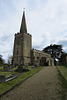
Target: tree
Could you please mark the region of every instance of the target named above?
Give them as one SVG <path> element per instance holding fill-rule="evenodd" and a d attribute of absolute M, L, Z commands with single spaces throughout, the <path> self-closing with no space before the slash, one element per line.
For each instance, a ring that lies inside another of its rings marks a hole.
<path fill-rule="evenodd" d="M 48 53 L 52 56 L 51 57 L 55 58 L 54 59 L 55 62 L 57 58 L 57 61 L 61 56 L 61 55 L 63 52 L 62 45 L 58 45 L 54 44 L 52 45 L 51 43 L 51 45 L 46 47 L 46 48 L 43 49 L 43 52 Z"/>
<path fill-rule="evenodd" d="M 66 62 L 67 53 L 62 53 L 60 58 L 59 61 L 60 65 L 66 65 L 67 63 L 66 64 L 67 60 Z"/>
<path fill-rule="evenodd" d="M 13 62 L 13 56 L 11 55 L 8 59 L 8 64 L 12 64 Z"/>
<path fill-rule="evenodd" d="M 0 65 L 4 64 L 4 58 L 3 60 L 2 55 L 0 55 Z"/>

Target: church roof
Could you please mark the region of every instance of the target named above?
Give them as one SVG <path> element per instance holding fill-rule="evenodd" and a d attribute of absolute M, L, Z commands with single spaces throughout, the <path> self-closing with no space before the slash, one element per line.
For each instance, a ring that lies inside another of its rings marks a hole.
<path fill-rule="evenodd" d="M 21 25 L 20 29 L 20 33 L 27 33 L 27 30 L 25 17 L 25 11 L 23 11 L 23 15 Z"/>

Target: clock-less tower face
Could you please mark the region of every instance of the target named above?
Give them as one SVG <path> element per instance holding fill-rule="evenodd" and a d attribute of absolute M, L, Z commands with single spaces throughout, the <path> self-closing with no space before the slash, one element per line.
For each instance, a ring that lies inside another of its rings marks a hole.
<path fill-rule="evenodd" d="M 23 38 L 20 34 L 19 36 L 16 36 L 15 40 L 17 45 L 21 45 Z"/>
<path fill-rule="evenodd" d="M 31 62 L 31 48 L 32 50 L 31 41 L 31 35 L 29 34 L 24 33 L 23 40 L 23 54 L 24 60 L 24 64 L 28 64 L 27 65 Z"/>
<path fill-rule="evenodd" d="M 19 34 L 21 33 L 15 35 L 14 50 L 13 53 L 14 63 L 18 64 L 19 66 L 21 64 L 21 60 L 23 53 L 23 34 Z"/>
<path fill-rule="evenodd" d="M 23 34 L 16 34 L 15 37 L 15 42 L 14 46 L 15 44 L 14 49 L 14 56 L 15 60 L 14 60 L 17 64 L 21 65 L 19 64 L 24 64 L 25 65 L 31 63 L 31 48 L 32 50 L 31 41 L 31 35 L 25 33 Z"/>
<path fill-rule="evenodd" d="M 20 44 L 20 40 L 18 36 L 17 38 L 16 43 L 18 46 Z"/>

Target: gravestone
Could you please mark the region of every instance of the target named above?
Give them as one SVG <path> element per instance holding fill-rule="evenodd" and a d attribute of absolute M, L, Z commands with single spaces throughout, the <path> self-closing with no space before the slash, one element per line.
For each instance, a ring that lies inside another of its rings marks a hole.
<path fill-rule="evenodd" d="M 31 68 L 37 68 L 35 66 L 31 66 Z"/>
<path fill-rule="evenodd" d="M 23 67 L 22 66 L 18 66 L 18 71 L 20 74 L 23 70 Z"/>
<path fill-rule="evenodd" d="M 4 71 L 8 71 L 9 69 L 9 67 L 8 66 L 4 66 L 3 69 Z"/>
<path fill-rule="evenodd" d="M 5 76 L 4 75 L 0 75 L 0 82 L 5 82 Z"/>
<path fill-rule="evenodd" d="M 9 63 L 7 67 L 10 69 L 10 66 Z"/>

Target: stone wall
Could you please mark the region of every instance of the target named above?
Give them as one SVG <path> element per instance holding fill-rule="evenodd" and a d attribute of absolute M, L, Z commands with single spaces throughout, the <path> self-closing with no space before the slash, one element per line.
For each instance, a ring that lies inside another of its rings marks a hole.
<path fill-rule="evenodd" d="M 51 55 L 43 52 L 44 51 L 38 51 L 40 50 L 33 49 L 32 52 L 31 56 L 32 54 L 31 59 L 31 61 L 33 65 L 41 65 L 39 64 L 44 63 L 44 65 L 46 65 L 53 66 L 54 64 L 54 59 L 50 57 L 52 56 Z M 43 63 L 43 61 L 44 61 L 44 62 Z"/>
<path fill-rule="evenodd" d="M 23 45 L 23 34 L 18 33 L 16 34 L 15 35 L 14 45 L 13 56 L 13 65 L 17 64 L 20 65 L 21 61 L 22 54 L 23 50 L 22 51 Z"/>
<path fill-rule="evenodd" d="M 31 41 L 31 35 L 26 33 L 19 33 L 15 34 L 14 46 L 13 57 L 13 65 L 16 65 L 14 64 L 18 65 L 23 64 L 21 65 L 31 64 L 31 50 L 32 46 Z"/>
<path fill-rule="evenodd" d="M 28 65 L 31 64 L 31 52 L 32 46 L 31 35 L 30 34 L 26 34 L 24 33 L 23 48 L 23 53 L 24 61 L 24 65 Z"/>

